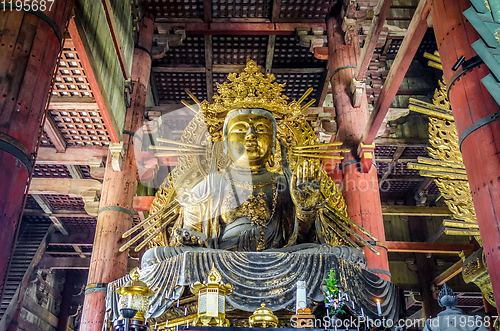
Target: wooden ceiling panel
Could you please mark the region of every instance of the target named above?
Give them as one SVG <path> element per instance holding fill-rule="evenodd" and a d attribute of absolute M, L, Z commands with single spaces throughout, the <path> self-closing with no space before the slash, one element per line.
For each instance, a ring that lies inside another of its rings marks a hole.
<path fill-rule="evenodd" d="M 281 10 L 279 15 L 280 19 L 325 19 L 326 16 L 331 10 L 336 3 L 336 1 L 326 0 L 281 0 Z"/>
<path fill-rule="evenodd" d="M 96 229 L 96 225 L 97 221 L 95 217 L 89 217 L 60 217 L 60 221 L 63 223 L 70 233 L 94 233 Z"/>
<path fill-rule="evenodd" d="M 375 149 L 375 156 L 377 157 L 392 158 L 393 155 L 397 148 L 396 146 L 376 146 Z"/>
<path fill-rule="evenodd" d="M 265 66 L 268 40 L 268 36 L 234 36 L 214 35 L 212 40 L 213 46 L 213 64 L 215 65 L 234 64 L 245 65 L 248 58 L 252 59 L 256 61 L 258 65 Z"/>
<path fill-rule="evenodd" d="M 76 109 L 58 109 L 56 110 L 50 110 L 50 114 L 54 119 L 58 127 L 65 139 L 68 146 L 108 146 L 111 141 L 102 117 L 98 110 Z"/>
<path fill-rule="evenodd" d="M 272 0 L 214 0 L 212 3 L 212 12 L 214 18 L 255 18 L 270 19 L 271 15 Z"/>
<path fill-rule="evenodd" d="M 93 95 L 90 86 L 75 48 L 73 47 L 65 47 L 57 70 L 57 74 L 52 94 L 55 96 L 66 97 L 93 97 Z"/>
<path fill-rule="evenodd" d="M 419 182 L 417 181 L 385 181 L 381 183 L 380 192 L 383 193 L 403 193 L 408 191 L 412 191 L 418 186 Z"/>
<path fill-rule="evenodd" d="M 84 203 L 81 197 L 72 197 L 68 195 L 44 195 L 48 202 L 49 202 L 50 206 L 53 211 L 60 210 L 73 210 L 84 211 Z"/>
<path fill-rule="evenodd" d="M 189 98 L 183 90 L 187 88 L 201 101 L 207 99 L 206 82 L 206 77 L 205 73 L 179 73 L 155 72 L 155 76 L 160 102 L 175 102 L 179 103 L 181 99 L 188 100 Z M 193 103 L 190 99 L 189 102 Z"/>
<path fill-rule="evenodd" d="M 33 177 L 36 178 L 72 178 L 72 177 L 68 169 L 65 165 L 48 165 L 36 164 L 33 171 Z"/>
<path fill-rule="evenodd" d="M 171 47 L 162 59 L 156 60 L 154 61 L 153 66 L 165 66 L 178 64 L 187 65 L 205 65 L 205 41 L 203 35 L 186 35 L 186 39 L 184 40 L 180 46 Z"/>
<path fill-rule="evenodd" d="M 44 130 L 41 139 L 41 146 L 46 147 L 54 147 L 54 145 L 50 138 Z"/>
<path fill-rule="evenodd" d="M 302 104 L 303 106 L 312 99 L 314 98 L 319 88 L 322 87 L 321 81 L 322 73 L 275 73 L 276 82 L 281 83 L 286 83 L 286 84 L 282 92 L 289 98 L 289 102 L 293 100 L 298 100 L 311 86 L 314 90 L 306 99 Z"/>
<path fill-rule="evenodd" d="M 166 20 L 174 18 L 193 18 L 202 19 L 204 16 L 204 11 L 203 0 L 142 0 L 143 8 L 149 11 L 154 14 L 157 20 Z"/>
<path fill-rule="evenodd" d="M 428 151 L 426 147 L 406 147 L 401 157 L 416 157 L 420 156 L 427 157 L 429 156 Z"/>
<path fill-rule="evenodd" d="M 310 52 L 309 48 L 300 46 L 298 38 L 295 36 L 291 36 L 277 35 L 276 37 L 273 60 L 273 67 L 321 67 L 325 66 L 327 61 L 320 60 L 314 57 L 313 53 Z"/>

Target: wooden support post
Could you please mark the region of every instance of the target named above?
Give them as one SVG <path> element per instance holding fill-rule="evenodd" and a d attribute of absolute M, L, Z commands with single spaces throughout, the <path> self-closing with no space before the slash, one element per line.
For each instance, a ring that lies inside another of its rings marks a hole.
<path fill-rule="evenodd" d="M 123 243 L 121 236 L 124 232 L 131 228 L 133 220 L 132 204 L 137 185 L 137 169 L 134 151 L 134 142 L 132 135 L 124 135 L 123 142 L 125 149 L 121 171 L 113 171 L 111 162 L 112 158 L 110 154 L 107 161 L 96 231 L 88 279 L 88 284 L 101 283 L 108 283 L 124 276 L 127 271 L 128 250 L 120 254 L 119 248 Z M 141 127 L 146 107 L 146 102 L 151 70 L 151 58 L 149 54 L 152 47 L 154 26 L 152 18 L 144 15 L 138 43 L 141 48 L 135 48 L 132 69 L 132 79 L 134 83 L 134 88 L 132 96 L 132 107 L 127 111 L 124 130 L 135 132 Z M 80 328 L 81 331 L 101 331 L 104 319 L 106 292 L 90 292 L 86 293 Z"/>
<path fill-rule="evenodd" d="M 497 304 L 500 302 L 500 183 L 500 121 L 496 120 L 479 128 L 466 137 L 462 142 L 461 149 L 470 187 L 493 290 Z M 446 83 L 450 83 L 453 74 L 452 67 L 461 55 L 468 59 L 476 55 L 470 44 L 481 38 L 462 14 L 471 5 L 469 0 L 433 0 L 431 14 L 433 25 Z M 449 87 L 449 96 L 459 138 L 467 128 L 489 115 L 499 112 L 500 108 L 480 81 L 490 72 L 486 66 L 482 65 L 462 77 Z"/>
<path fill-rule="evenodd" d="M 266 60 L 265 70 L 267 74 L 271 73 L 275 47 L 276 36 L 271 34 L 268 38 L 268 43 L 267 47 Z"/>
<path fill-rule="evenodd" d="M 206 78 L 207 98 L 209 102 L 213 101 L 214 90 L 213 81 L 213 57 L 212 36 L 207 34 L 205 37 L 205 54 Z"/>
<path fill-rule="evenodd" d="M 338 127 L 337 140 L 344 143 L 343 147 L 356 150 L 356 146 L 359 144 L 363 129 L 367 122 L 369 113 L 366 94 L 364 90 L 361 106 L 356 108 L 352 106 L 349 93 L 354 71 L 359 55 L 359 44 L 356 35 L 351 45 L 344 45 L 344 34 L 341 29 L 341 23 L 337 17 L 328 17 L 327 22 L 327 29 L 329 53 L 329 71 L 334 72 L 331 82 L 337 118 Z M 385 237 L 376 167 L 372 167 L 368 173 L 360 172 L 354 155 L 345 153 L 344 164 L 349 163 L 343 167 L 342 192 L 344 196 L 350 218 L 377 237 L 378 241 L 385 243 Z M 369 250 L 365 250 L 368 265 L 368 269 L 380 270 L 377 274 L 386 279 L 390 280 L 387 252 L 384 248 L 379 248 L 380 255 L 375 254 Z"/>
<path fill-rule="evenodd" d="M 434 258 L 435 257 L 420 253 L 415 253 L 418 280 L 419 284 L 419 288 L 422 298 L 422 306 L 425 318 L 436 317 L 440 310 L 439 306 L 433 295 L 432 288 L 435 270 L 434 265 Z M 410 216 L 408 219 L 408 225 L 411 241 L 422 242 L 426 240 L 428 236 L 427 225 L 427 219 L 425 218 L 414 216 Z M 413 196 L 407 195 L 406 200 L 407 205 L 416 205 Z"/>
<path fill-rule="evenodd" d="M 472 250 L 476 247 L 472 244 L 465 244 L 443 243 L 412 242 L 407 242 L 387 241 L 386 244 L 389 252 L 405 252 L 418 253 L 422 253 L 453 254 L 458 254 L 464 250 Z"/>
<path fill-rule="evenodd" d="M 427 30 L 427 18 L 430 7 L 430 0 L 420 0 L 419 4 L 414 14 L 413 18 L 390 70 L 378 100 L 371 114 L 363 133 L 362 142 L 367 145 L 372 144 L 381 126 L 393 100 L 412 61 Z"/>
<path fill-rule="evenodd" d="M 0 10 L 0 20 L 4 33 L 0 34 L 0 184 L 0 208 L 1 212 L 0 221 L 0 289 L 3 294 L 8 265 L 13 248 L 20 217 L 26 185 L 33 161 L 30 156 L 35 152 L 51 84 L 61 44 L 53 28 L 43 20 L 29 12 L 20 11 Z M 55 1 L 50 11 L 46 10 L 45 15 L 53 21 L 58 32 L 63 34 L 71 9 L 71 0 Z"/>
<path fill-rule="evenodd" d="M 50 139 L 54 145 L 55 149 L 59 152 L 65 152 L 65 151 L 67 147 L 66 141 L 58 127 L 57 124 L 51 114 L 49 112 L 45 121 L 44 125 L 44 129 L 47 135 Z"/>
<path fill-rule="evenodd" d="M 69 317 L 71 302 L 73 296 L 75 281 L 74 273 L 71 271 L 65 271 L 65 280 L 62 295 L 59 314 L 58 317 L 58 322 L 57 326 L 56 331 L 67 331 L 69 322 Z"/>

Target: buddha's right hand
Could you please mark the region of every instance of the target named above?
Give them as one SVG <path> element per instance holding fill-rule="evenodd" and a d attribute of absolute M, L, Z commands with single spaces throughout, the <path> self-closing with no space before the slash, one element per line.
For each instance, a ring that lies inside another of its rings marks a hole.
<path fill-rule="evenodd" d="M 194 231 L 188 229 L 182 228 L 179 228 L 175 229 L 175 237 L 177 242 L 182 246 L 204 246 L 207 238 L 205 234 L 200 232 Z"/>

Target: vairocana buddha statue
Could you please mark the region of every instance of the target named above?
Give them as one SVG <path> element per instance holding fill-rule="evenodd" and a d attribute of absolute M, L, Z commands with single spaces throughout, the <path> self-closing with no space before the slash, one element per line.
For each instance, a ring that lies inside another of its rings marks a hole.
<path fill-rule="evenodd" d="M 319 144 L 313 131 L 305 119 L 302 111 L 313 103 L 300 107 L 306 95 L 297 101 L 287 102 L 287 97 L 281 94 L 284 84 L 273 83 L 273 75 L 264 76 L 254 61 L 249 60 L 242 74 L 229 74 L 228 81 L 218 87 L 219 94 L 212 103 L 205 101 L 198 103 L 199 110 L 185 131 L 180 142 L 158 138 L 165 145 L 150 147 L 160 151 L 157 157 L 179 155 L 179 164 L 171 173 L 157 193 L 148 218 L 124 234 L 125 238 L 143 226 L 142 232 L 122 247 L 124 251 L 141 237 L 146 238 L 136 247 L 136 251 L 150 245 L 141 262 L 141 277 L 157 294 L 151 298 L 150 317 L 161 319 L 173 302 L 182 295 L 183 286 L 205 279 L 213 264 L 219 270 L 225 283 L 233 285 L 233 294 L 226 299 L 229 308 L 252 312 L 264 302 L 273 311 L 285 308 L 294 310 L 294 290 L 297 281 L 305 281 L 309 290 L 309 297 L 314 301 L 322 301 L 321 283 L 333 268 L 352 299 L 358 298 L 365 303 L 352 308 L 358 315 L 362 306 L 367 314 L 376 311 L 374 296 L 387 299 L 387 309 L 398 313 L 390 303 L 398 294 L 393 284 L 382 279 L 366 270 L 366 262 L 360 245 L 379 253 L 369 242 L 377 239 L 348 218 L 344 201 L 336 186 L 320 166 L 320 160 L 327 158 L 341 158 L 339 143 Z M 108 285 L 108 309 L 116 316 L 116 296 L 111 291 L 129 278 L 125 277 Z"/>

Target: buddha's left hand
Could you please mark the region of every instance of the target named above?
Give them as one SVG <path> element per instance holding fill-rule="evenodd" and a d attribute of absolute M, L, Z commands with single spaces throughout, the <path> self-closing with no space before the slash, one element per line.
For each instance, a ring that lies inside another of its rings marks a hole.
<path fill-rule="evenodd" d="M 296 207 L 300 208 L 303 210 L 313 210 L 322 203 L 322 197 L 320 189 L 320 183 L 322 174 L 318 163 L 305 160 L 302 165 L 298 165 L 296 174 L 292 176 L 290 192 L 293 201 Z"/>

